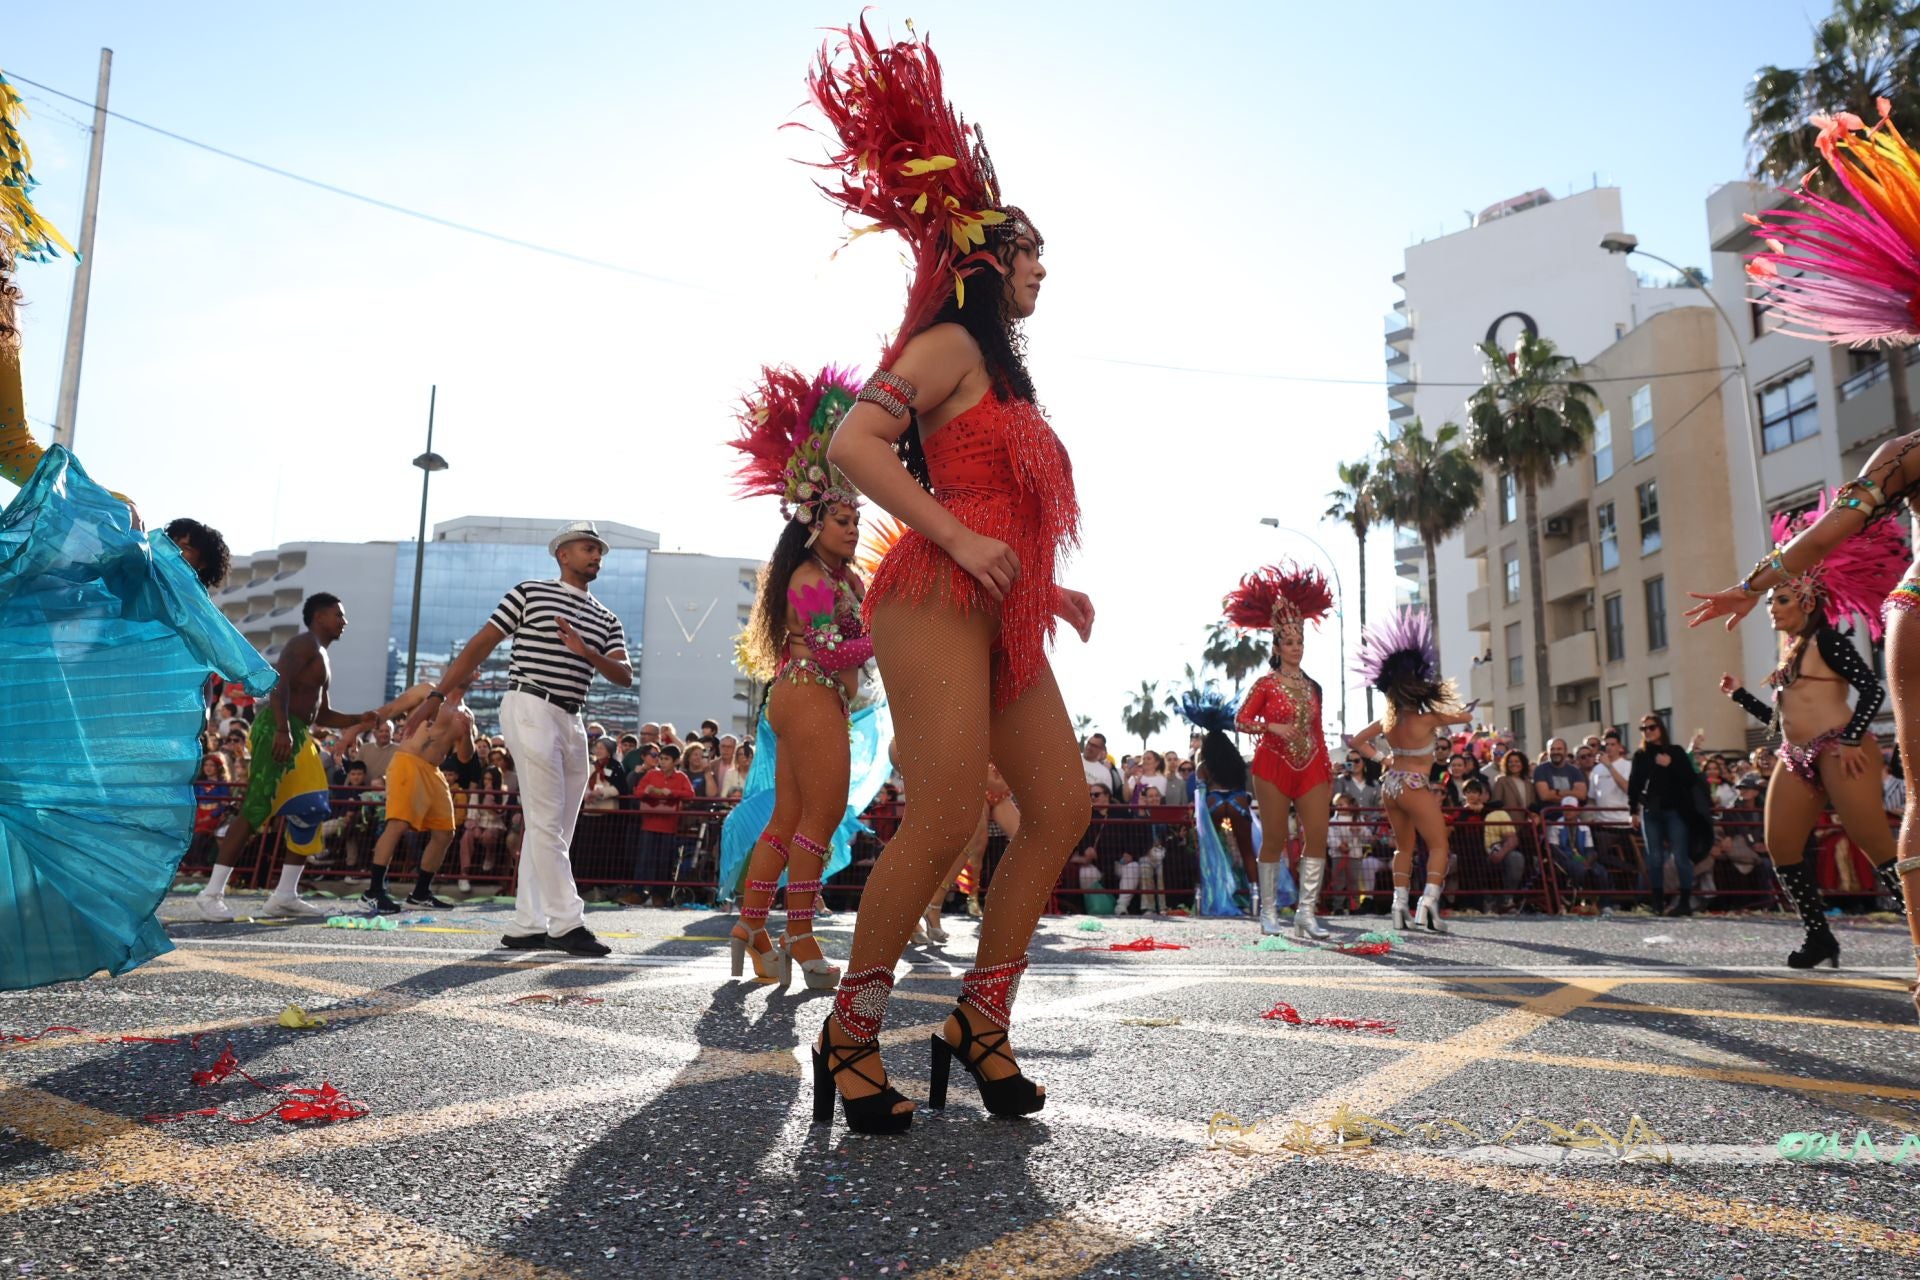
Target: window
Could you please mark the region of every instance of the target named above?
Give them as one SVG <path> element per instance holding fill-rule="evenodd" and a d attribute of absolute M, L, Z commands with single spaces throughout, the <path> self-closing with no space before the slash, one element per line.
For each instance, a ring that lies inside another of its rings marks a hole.
<path fill-rule="evenodd" d="M 1819 429 L 1817 398 L 1811 366 L 1806 366 L 1789 376 L 1762 387 L 1759 392 L 1762 443 L 1765 453 L 1771 453 L 1816 435 Z"/>
<path fill-rule="evenodd" d="M 1631 398 L 1633 458 L 1636 462 L 1654 453 L 1655 441 L 1651 389 L 1650 385 L 1638 389 Z"/>
<path fill-rule="evenodd" d="M 1520 600 L 1520 562 L 1516 546 L 1507 546 L 1502 553 L 1504 603 L 1515 604 Z"/>
<path fill-rule="evenodd" d="M 1592 448 L 1595 470 L 1595 484 L 1600 483 L 1610 479 L 1614 472 L 1610 417 L 1610 413 L 1602 412 L 1596 419 Z"/>
<path fill-rule="evenodd" d="M 1662 674 L 1651 678 L 1649 688 L 1653 714 L 1660 718 L 1666 727 L 1669 740 L 1673 739 L 1675 735 L 1672 707 L 1671 675 Z"/>
<path fill-rule="evenodd" d="M 1640 529 L 1641 552 L 1643 556 L 1659 550 L 1661 545 L 1661 536 L 1657 487 L 1657 481 L 1650 480 L 1636 487 Z"/>
<path fill-rule="evenodd" d="M 1599 697 L 1595 696 L 1588 699 L 1588 721 L 1598 723 L 1602 714 L 1602 704 Z"/>
<path fill-rule="evenodd" d="M 1521 624 L 1516 622 L 1507 625 L 1504 630 L 1504 645 L 1506 654 L 1508 683 L 1509 687 L 1518 686 L 1524 683 L 1524 655 L 1522 651 Z"/>
<path fill-rule="evenodd" d="M 1595 511 L 1595 522 L 1600 553 L 1600 569 L 1604 572 L 1618 568 L 1620 562 L 1617 531 L 1615 503 L 1609 502 L 1596 506 Z"/>
<path fill-rule="evenodd" d="M 1605 628 L 1605 644 L 1606 662 L 1616 662 L 1625 658 L 1625 631 L 1623 598 L 1620 593 L 1606 595 L 1603 601 Z"/>
<path fill-rule="evenodd" d="M 1524 706 L 1509 707 L 1508 721 L 1516 747 L 1525 748 L 1527 742 L 1526 719 L 1526 712 Z"/>
<path fill-rule="evenodd" d="M 1517 485 L 1513 476 L 1509 474 L 1502 474 L 1499 478 L 1499 495 L 1500 521 L 1502 525 L 1513 523 L 1518 517 Z"/>
<path fill-rule="evenodd" d="M 1632 713 L 1629 698 L 1629 686 L 1625 685 L 1609 686 L 1607 691 L 1608 711 L 1608 724 L 1613 727 L 1621 727 L 1629 724 Z"/>
<path fill-rule="evenodd" d="M 1663 576 L 1646 580 L 1644 589 L 1647 618 L 1648 650 L 1655 652 L 1664 650 L 1667 645 L 1666 601 Z"/>

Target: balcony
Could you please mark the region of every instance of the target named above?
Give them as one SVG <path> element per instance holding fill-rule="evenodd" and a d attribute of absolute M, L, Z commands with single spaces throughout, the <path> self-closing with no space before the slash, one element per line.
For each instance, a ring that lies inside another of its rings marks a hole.
<path fill-rule="evenodd" d="M 1489 587 L 1482 586 L 1468 593 L 1466 605 L 1467 611 L 1467 625 L 1470 631 L 1479 632 L 1490 632 L 1491 627 Z"/>
<path fill-rule="evenodd" d="M 1390 345 L 1396 345 L 1411 341 L 1413 335 L 1413 330 L 1409 317 L 1396 311 L 1387 313 L 1384 321 L 1385 341 Z"/>
<path fill-rule="evenodd" d="M 1548 558 L 1543 565 L 1545 595 L 1548 601 L 1556 602 L 1593 590 L 1594 580 L 1590 546 L 1580 542 Z"/>
<path fill-rule="evenodd" d="M 1557 687 L 1597 681 L 1600 674 L 1597 652 L 1597 633 L 1585 630 L 1549 644 L 1548 659 L 1552 682 Z"/>
<path fill-rule="evenodd" d="M 1491 707 L 1495 694 L 1493 673 L 1495 665 L 1489 661 L 1473 665 L 1470 675 L 1470 697 L 1476 700 L 1484 707 Z"/>
<path fill-rule="evenodd" d="M 1844 454 L 1880 439 L 1894 431 L 1891 391 L 1887 383 L 1888 363 L 1884 359 L 1854 375 L 1839 385 L 1836 417 L 1840 452 Z M 1920 352 L 1920 347 L 1908 351 L 1909 387 L 1917 381 L 1911 370 Z"/>
<path fill-rule="evenodd" d="M 1469 558 L 1479 558 L 1487 555 L 1489 516 L 1483 511 L 1476 511 L 1467 521 L 1463 529 L 1463 552 Z"/>

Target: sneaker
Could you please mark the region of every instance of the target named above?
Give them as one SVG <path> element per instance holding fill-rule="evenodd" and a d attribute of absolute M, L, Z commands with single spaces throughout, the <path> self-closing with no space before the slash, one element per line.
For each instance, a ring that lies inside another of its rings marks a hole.
<path fill-rule="evenodd" d="M 554 949 L 577 955 L 592 956 L 604 956 L 610 954 L 611 948 L 602 942 L 582 924 L 563 934 L 552 937 L 548 945 Z"/>
<path fill-rule="evenodd" d="M 468 879 L 462 878 L 457 883 L 457 890 L 462 893 L 472 893 L 472 884 Z"/>
<path fill-rule="evenodd" d="M 360 898 L 360 903 L 371 913 L 381 915 L 392 915 L 402 912 L 402 906 L 389 895 L 369 892 Z"/>
<path fill-rule="evenodd" d="M 557 949 L 557 942 L 544 932 L 525 934 L 507 934 L 502 937 L 501 944 L 507 949 L 524 950 Z"/>
<path fill-rule="evenodd" d="M 195 895 L 194 901 L 203 920 L 219 922 L 230 922 L 236 918 L 236 914 L 226 902 L 223 894 L 213 894 L 204 890 Z"/>
<path fill-rule="evenodd" d="M 430 909 L 443 910 L 452 908 L 453 904 L 438 898 L 430 892 L 423 894 L 410 894 L 404 901 L 404 905 L 409 908 Z"/>
<path fill-rule="evenodd" d="M 276 891 L 268 897 L 262 910 L 263 916 L 274 917 L 324 918 L 330 914 L 326 909 L 301 899 L 294 893 L 281 893 Z"/>

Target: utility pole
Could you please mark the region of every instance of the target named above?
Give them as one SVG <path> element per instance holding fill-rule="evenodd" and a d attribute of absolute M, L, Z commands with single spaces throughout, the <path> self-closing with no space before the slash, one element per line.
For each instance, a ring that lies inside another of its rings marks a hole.
<path fill-rule="evenodd" d="M 74 279 L 53 440 L 69 449 L 73 447 L 94 247 L 112 54 L 109 48 L 101 51 L 77 264 Z"/>

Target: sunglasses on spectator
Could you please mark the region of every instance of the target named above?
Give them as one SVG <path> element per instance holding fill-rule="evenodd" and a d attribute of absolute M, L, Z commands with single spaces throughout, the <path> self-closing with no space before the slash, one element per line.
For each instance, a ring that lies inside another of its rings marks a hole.
<path fill-rule="evenodd" d="M 1095 799 L 1108 798 L 1109 794 L 1108 790 L 1104 788 L 1090 788 L 1089 793 L 1090 797 Z"/>

